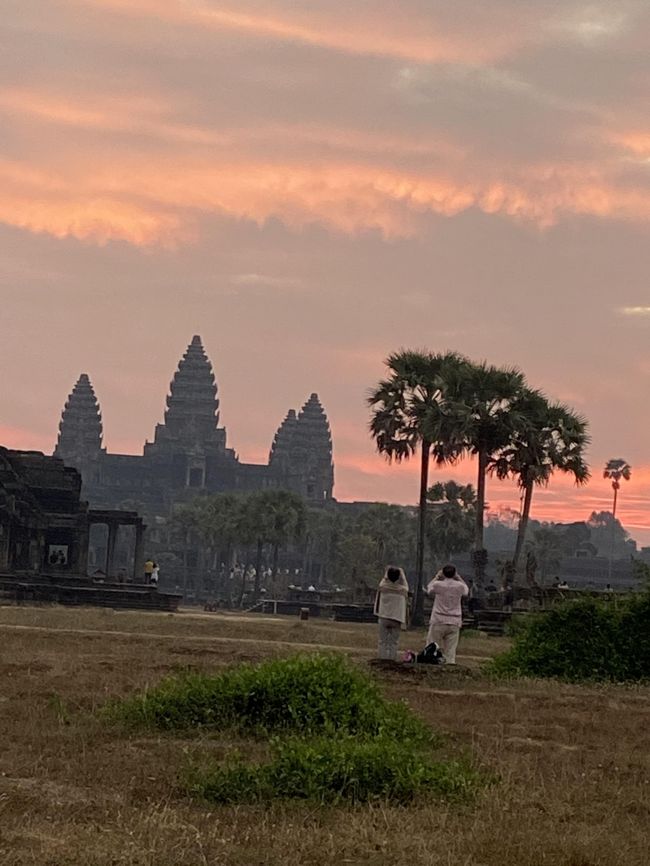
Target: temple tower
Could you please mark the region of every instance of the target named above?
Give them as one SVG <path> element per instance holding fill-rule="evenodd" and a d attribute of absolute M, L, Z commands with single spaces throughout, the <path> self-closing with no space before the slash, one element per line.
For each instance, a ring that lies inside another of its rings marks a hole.
<path fill-rule="evenodd" d="M 270 452 L 269 465 L 275 476 L 278 484 L 299 493 L 312 504 L 321 504 L 331 500 L 333 496 L 334 474 L 331 433 L 328 420 L 317 394 L 313 393 L 304 405 L 297 417 L 294 411 L 290 411 L 277 432 Z"/>
<path fill-rule="evenodd" d="M 83 476 L 94 475 L 96 464 L 102 453 L 102 420 L 99 406 L 93 387 L 87 374 L 82 373 L 67 400 L 62 413 L 57 443 L 54 452 L 54 456 L 61 458 L 65 463 L 78 469 Z"/>
<path fill-rule="evenodd" d="M 269 456 L 269 466 L 279 471 L 285 473 L 290 471 L 293 450 L 298 423 L 297 416 L 295 410 L 291 409 L 276 432 L 271 448 Z"/>
<path fill-rule="evenodd" d="M 195 335 L 182 358 L 170 384 L 170 391 L 167 397 L 163 424 L 156 425 L 154 442 L 145 444 L 145 456 L 174 466 L 175 484 L 191 487 L 205 488 L 208 478 L 208 464 L 211 459 L 231 456 L 226 447 L 226 430 L 218 427 L 219 409 L 218 390 L 212 366 L 204 350 L 200 337 Z"/>

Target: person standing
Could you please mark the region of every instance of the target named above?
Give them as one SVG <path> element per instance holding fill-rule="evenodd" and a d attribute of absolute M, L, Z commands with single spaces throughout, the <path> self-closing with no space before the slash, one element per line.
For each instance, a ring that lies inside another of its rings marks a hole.
<path fill-rule="evenodd" d="M 159 568 L 158 564 L 154 561 L 152 572 L 150 577 L 150 581 L 152 585 L 157 586 L 159 578 Z"/>
<path fill-rule="evenodd" d="M 402 569 L 397 567 L 389 566 L 379 584 L 375 601 L 374 612 L 378 619 L 379 628 L 378 647 L 378 657 L 382 659 L 396 661 L 400 630 L 406 628 L 409 590 L 407 581 Z"/>
<path fill-rule="evenodd" d="M 448 564 L 443 567 L 429 584 L 427 588 L 427 594 L 434 599 L 427 639 L 427 644 L 434 642 L 441 648 L 447 664 L 456 664 L 456 653 L 462 621 L 462 598 L 468 595 L 468 586 L 458 573 L 454 565 Z"/>
<path fill-rule="evenodd" d="M 155 564 L 150 558 L 145 562 L 144 569 L 144 581 L 147 585 L 151 582 L 151 578 Z"/>

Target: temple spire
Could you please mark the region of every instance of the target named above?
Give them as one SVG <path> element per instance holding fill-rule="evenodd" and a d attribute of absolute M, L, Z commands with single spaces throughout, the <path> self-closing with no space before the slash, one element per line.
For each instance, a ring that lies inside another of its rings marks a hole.
<path fill-rule="evenodd" d="M 283 469 L 287 468 L 288 464 L 291 460 L 296 431 L 298 422 L 295 410 L 290 409 L 276 433 L 270 450 L 269 459 L 269 465 Z"/>
<path fill-rule="evenodd" d="M 334 474 L 331 433 L 328 420 L 317 394 L 313 393 L 303 406 L 297 417 L 293 409 L 289 412 L 276 434 L 269 457 L 269 465 L 277 475 L 278 483 L 296 491 L 310 502 L 318 504 L 331 500 L 333 495 Z"/>
<path fill-rule="evenodd" d="M 102 449 L 102 420 L 99 406 L 93 387 L 87 374 L 82 373 L 69 396 L 62 413 L 57 442 L 54 454 L 73 466 L 78 466 L 85 461 L 99 455 Z"/>
<path fill-rule="evenodd" d="M 186 451 L 190 449 L 210 450 L 225 448 L 225 432 L 218 429 L 219 409 L 218 390 L 212 366 L 204 350 L 200 336 L 195 334 L 181 360 L 170 384 L 163 424 L 157 425 L 153 451 L 162 448 Z M 146 450 L 152 451 L 152 446 L 146 446 Z"/>

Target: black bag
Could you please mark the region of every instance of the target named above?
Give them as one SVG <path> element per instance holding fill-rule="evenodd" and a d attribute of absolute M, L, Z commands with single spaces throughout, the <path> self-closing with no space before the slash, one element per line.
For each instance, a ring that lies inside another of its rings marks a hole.
<path fill-rule="evenodd" d="M 420 664 L 440 665 L 445 663 L 444 656 L 438 645 L 434 642 L 431 642 L 417 655 L 415 661 Z"/>

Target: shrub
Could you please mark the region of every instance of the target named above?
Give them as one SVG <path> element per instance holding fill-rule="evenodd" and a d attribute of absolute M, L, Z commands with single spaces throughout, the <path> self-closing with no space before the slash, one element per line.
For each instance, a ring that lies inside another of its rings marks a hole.
<path fill-rule="evenodd" d="M 425 741 L 431 738 L 431 732 L 404 704 L 386 701 L 371 679 L 339 655 L 304 655 L 286 659 L 268 661 L 256 666 L 242 665 L 216 675 L 191 674 L 167 679 L 158 686 L 138 696 L 110 705 L 106 711 L 109 717 L 135 724 L 171 730 L 206 729 L 236 729 L 245 733 L 291 733 L 300 735 L 333 732 L 364 736 L 394 735 L 416 741 Z"/>
<path fill-rule="evenodd" d="M 513 635 L 513 646 L 509 651 L 495 658 L 488 666 L 488 670 L 499 676 L 526 676 L 553 677 L 570 681 L 592 680 L 601 681 L 635 681 L 650 678 L 650 593 L 614 602 L 589 599 L 561 604 L 546 612 L 534 615 L 519 623 Z"/>
<path fill-rule="evenodd" d="M 229 766 L 192 771 L 187 787 L 192 794 L 215 803 L 247 803 L 279 799 L 304 799 L 324 804 L 357 803 L 380 800 L 403 805 L 420 796 L 433 796 L 454 801 L 468 799 L 478 790 L 481 780 L 478 773 L 464 762 L 434 762 L 407 743 L 394 741 L 383 737 L 366 740 L 345 737 L 340 739 L 274 740 L 272 762 L 252 767 L 240 761 Z"/>

